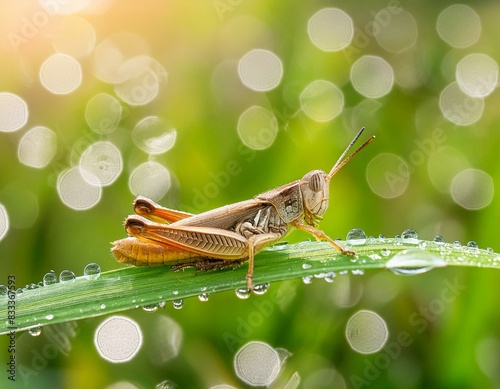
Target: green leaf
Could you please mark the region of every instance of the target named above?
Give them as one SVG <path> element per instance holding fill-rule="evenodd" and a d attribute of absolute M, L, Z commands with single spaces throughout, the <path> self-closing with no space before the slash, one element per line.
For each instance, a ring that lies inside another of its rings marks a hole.
<path fill-rule="evenodd" d="M 238 268 L 196 273 L 194 269 L 172 271 L 168 266 L 154 267 L 128 267 L 101 273 L 97 279 L 88 279 L 84 276 L 78 277 L 72 282 L 57 283 L 35 288 L 26 288 L 16 293 L 10 291 L 0 298 L 0 317 L 4 318 L 0 324 L 0 334 L 57 323 L 93 317 L 145 306 L 161 306 L 168 301 L 177 301 L 207 293 L 209 294 L 246 287 L 247 265 Z M 450 266 L 466 266 L 500 268 L 500 256 L 489 250 L 438 242 L 407 239 L 370 239 L 364 244 L 349 248 L 357 253 L 356 257 L 344 255 L 325 242 L 305 242 L 293 245 L 279 244 L 262 251 L 255 257 L 254 286 L 302 277 L 305 281 L 322 277 L 331 282 L 338 272 L 350 272 L 360 274 L 369 269 L 388 269 L 397 274 L 418 274 L 437 267 Z M 345 247 L 346 242 L 338 242 Z"/>

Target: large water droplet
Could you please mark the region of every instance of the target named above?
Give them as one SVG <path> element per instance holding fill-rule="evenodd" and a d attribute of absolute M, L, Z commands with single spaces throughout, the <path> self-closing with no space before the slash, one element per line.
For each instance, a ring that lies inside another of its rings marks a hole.
<path fill-rule="evenodd" d="M 434 242 L 438 245 L 443 245 L 445 242 L 444 238 L 442 236 L 438 235 L 434 238 Z"/>
<path fill-rule="evenodd" d="M 334 282 L 334 281 L 336 277 L 336 273 L 334 272 L 330 272 L 326 273 L 324 278 L 326 282 L 330 283 Z"/>
<path fill-rule="evenodd" d="M 75 282 L 75 275 L 72 271 L 68 270 L 64 270 L 60 273 L 59 280 L 62 283 L 71 283 Z"/>
<path fill-rule="evenodd" d="M 45 286 L 57 283 L 57 276 L 56 276 L 54 271 L 50 271 L 43 276 L 43 285 Z"/>
<path fill-rule="evenodd" d="M 184 304 L 184 300 L 182 299 L 177 299 L 179 300 L 174 300 L 172 301 L 173 305 L 174 308 L 177 309 L 182 309 Z"/>
<path fill-rule="evenodd" d="M 405 229 L 401 235 L 401 238 L 403 243 L 412 244 L 418 244 L 419 240 L 418 239 L 418 235 L 416 231 L 412 229 Z"/>
<path fill-rule="evenodd" d="M 347 243 L 354 246 L 355 245 L 361 245 L 365 244 L 367 240 L 367 236 L 365 232 L 362 229 L 358 228 L 354 228 L 349 231 L 346 237 L 346 239 Z"/>
<path fill-rule="evenodd" d="M 42 332 L 42 327 L 40 326 L 35 326 L 37 327 L 30 328 L 28 331 L 29 334 L 34 337 L 39 336 Z"/>
<path fill-rule="evenodd" d="M 158 305 L 156 304 L 151 304 L 149 305 L 144 305 L 142 308 L 145 312 L 152 313 L 156 312 L 158 308 Z"/>
<path fill-rule="evenodd" d="M 101 270 L 100 266 L 96 263 L 89 263 L 84 269 L 84 275 L 86 279 L 90 280 L 94 280 L 100 277 Z"/>
<path fill-rule="evenodd" d="M 270 285 L 269 283 L 263 283 L 265 284 L 254 285 L 253 289 L 253 293 L 257 295 L 262 295 L 266 293 Z"/>
<path fill-rule="evenodd" d="M 198 299 L 202 302 L 207 302 L 209 298 L 209 294 L 207 293 L 203 293 L 199 295 L 198 294 Z"/>
<path fill-rule="evenodd" d="M 236 292 L 236 296 L 240 299 L 246 299 L 250 297 L 251 291 L 250 289 L 246 288 L 239 288 L 234 292 Z"/>
<path fill-rule="evenodd" d="M 386 263 L 386 267 L 395 274 L 402 275 L 412 275 L 421 274 L 429 271 L 434 268 L 447 266 L 447 263 L 442 259 L 434 255 L 427 251 L 416 248 L 414 249 L 405 250 L 397 254 Z"/>
<path fill-rule="evenodd" d="M 467 246 L 468 250 L 472 253 L 479 253 L 479 247 L 477 243 L 478 242 L 473 241 L 469 241 L 467 244 Z"/>

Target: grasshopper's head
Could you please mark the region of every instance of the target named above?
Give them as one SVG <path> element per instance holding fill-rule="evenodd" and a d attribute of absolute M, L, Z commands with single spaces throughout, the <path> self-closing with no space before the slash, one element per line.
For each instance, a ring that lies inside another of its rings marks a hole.
<path fill-rule="evenodd" d="M 321 170 L 313 170 L 305 175 L 300 182 L 300 188 L 302 193 L 305 213 L 305 219 L 308 224 L 313 224 L 315 220 L 320 219 L 327 209 L 329 200 L 329 182 L 334 175 L 346 164 L 361 150 L 373 140 L 376 136 L 373 136 L 366 141 L 357 149 L 345 159 L 344 158 L 347 153 L 353 146 L 364 130 L 363 127 L 357 134 L 335 164 L 328 174 Z"/>
<path fill-rule="evenodd" d="M 315 218 L 320 218 L 325 212 L 327 210 L 329 197 L 329 186 L 327 174 L 321 170 L 313 170 L 305 175 L 300 181 L 300 187 L 302 194 L 306 217 L 308 214 Z"/>

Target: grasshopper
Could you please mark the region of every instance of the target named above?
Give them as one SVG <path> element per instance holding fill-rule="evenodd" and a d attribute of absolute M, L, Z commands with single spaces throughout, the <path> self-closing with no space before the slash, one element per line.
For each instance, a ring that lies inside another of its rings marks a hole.
<path fill-rule="evenodd" d="M 193 267 L 204 270 L 218 269 L 248 261 L 248 271 L 246 277 L 248 287 L 251 291 L 254 272 L 254 255 L 266 246 L 284 237 L 292 227 L 308 232 L 318 240 L 326 240 L 344 255 L 356 255 L 353 252 L 346 250 L 316 227 L 327 209 L 329 201 L 329 180 L 361 150 L 376 137 L 371 137 L 345 159 L 344 158 L 363 132 L 363 127 L 347 147 L 328 174 L 321 170 L 313 170 L 300 179 L 263 193 L 252 199 L 214 209 L 197 215 L 165 208 L 142 196 L 137 197 L 134 202 L 134 210 L 137 215 L 127 216 L 125 223 L 125 228 L 130 237 L 113 242 L 112 253 L 119 262 L 148 266 L 159 265 L 170 265 L 176 270 L 186 267 Z"/>

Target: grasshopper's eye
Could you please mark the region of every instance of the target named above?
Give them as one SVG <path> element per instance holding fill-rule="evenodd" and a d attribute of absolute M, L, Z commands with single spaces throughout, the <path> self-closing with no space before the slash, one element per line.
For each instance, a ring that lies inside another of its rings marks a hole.
<path fill-rule="evenodd" d="M 318 173 L 311 175 L 311 176 L 309 180 L 309 186 L 312 191 L 317 192 L 321 191 L 323 189 L 324 183 L 324 176 L 319 173 Z"/>

